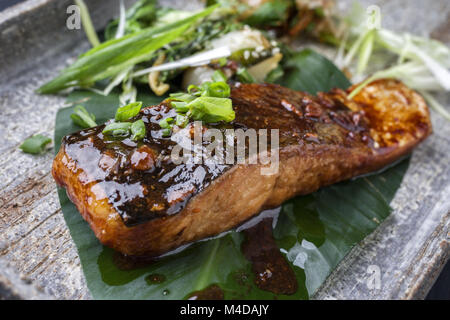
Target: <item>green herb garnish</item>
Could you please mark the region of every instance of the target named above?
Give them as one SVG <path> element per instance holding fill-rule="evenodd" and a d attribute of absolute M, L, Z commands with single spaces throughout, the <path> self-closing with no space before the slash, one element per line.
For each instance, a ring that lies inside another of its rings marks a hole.
<path fill-rule="evenodd" d="M 163 137 L 167 137 L 171 135 L 172 131 L 170 128 L 166 128 L 162 130 L 162 135 Z"/>
<path fill-rule="evenodd" d="M 129 135 L 132 124 L 133 123 L 127 122 L 114 122 L 109 124 L 103 129 L 102 133 L 107 135 L 111 135 L 117 137 L 125 137 Z"/>
<path fill-rule="evenodd" d="M 46 145 L 47 145 L 53 140 L 40 134 L 37 134 L 25 140 L 19 147 L 23 152 L 33 154 L 38 154 L 42 153 L 45 149 Z"/>
<path fill-rule="evenodd" d="M 115 115 L 115 120 L 118 121 L 124 121 L 129 119 L 139 114 L 140 111 L 142 107 L 142 102 L 134 102 L 127 105 L 118 108 Z"/>
<path fill-rule="evenodd" d="M 207 97 L 228 98 L 230 95 L 230 88 L 228 84 L 225 82 L 221 81 L 219 82 L 209 83 L 205 83 L 205 87 L 201 95 Z"/>
<path fill-rule="evenodd" d="M 235 118 L 235 113 L 232 107 L 232 101 L 229 99 L 231 91 L 229 86 L 226 82 L 227 78 L 222 71 L 216 70 L 212 77 L 212 81 L 205 82 L 199 86 L 191 85 L 188 88 L 188 93 L 175 93 L 170 95 L 169 100 L 171 105 L 177 112 L 176 120 L 170 117 L 161 120 L 159 124 L 163 130 L 163 136 L 170 136 L 174 125 L 183 128 L 189 123 L 189 117 L 194 120 L 203 121 L 207 123 L 213 123 L 222 121 L 227 122 L 232 122 Z"/>
<path fill-rule="evenodd" d="M 162 128 L 167 129 L 165 128 L 170 128 L 171 126 L 171 122 L 172 124 L 174 119 L 170 117 L 167 118 L 163 119 L 159 122 L 159 124 L 161 127 Z"/>
<path fill-rule="evenodd" d="M 235 114 L 232 108 L 232 104 L 231 99 L 224 98 L 210 97 L 200 97 L 188 104 L 191 116 L 195 120 L 200 120 L 208 123 L 212 123 L 221 121 L 230 122 L 235 119 Z"/>
<path fill-rule="evenodd" d="M 145 124 L 143 120 L 140 119 L 132 123 L 131 128 L 130 128 L 132 136 L 131 139 L 135 141 L 141 140 L 145 137 L 146 131 Z"/>
<path fill-rule="evenodd" d="M 227 78 L 225 74 L 220 70 L 216 70 L 213 74 L 212 77 L 212 81 L 215 82 L 226 82 L 227 80 Z"/>
<path fill-rule="evenodd" d="M 183 113 L 188 111 L 189 109 L 187 105 L 188 105 L 188 103 L 183 101 L 172 101 L 171 104 L 171 106 L 175 108 L 177 112 L 181 112 Z"/>
<path fill-rule="evenodd" d="M 73 122 L 77 125 L 83 128 L 89 128 L 97 126 L 96 122 L 95 121 L 95 116 L 93 113 L 89 113 L 82 105 L 76 105 L 74 109 L 74 114 L 73 112 L 70 116 Z"/>
<path fill-rule="evenodd" d="M 183 128 L 187 125 L 189 121 L 189 118 L 190 117 L 179 114 L 176 117 L 176 119 L 175 124 L 179 127 Z"/>
<path fill-rule="evenodd" d="M 239 81 L 245 83 L 255 83 L 257 82 L 255 78 L 250 74 L 246 68 L 238 68 L 238 69 L 236 73 L 237 76 Z"/>

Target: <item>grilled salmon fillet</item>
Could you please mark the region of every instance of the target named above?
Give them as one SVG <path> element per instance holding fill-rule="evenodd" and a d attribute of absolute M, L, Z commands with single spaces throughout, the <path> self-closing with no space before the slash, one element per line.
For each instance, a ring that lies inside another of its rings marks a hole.
<path fill-rule="evenodd" d="M 137 143 L 128 138 L 121 140 L 102 135 L 103 125 L 81 131 L 64 137 L 61 147 L 53 163 L 52 173 L 57 183 L 66 188 L 67 194 L 102 243 L 126 255 L 143 256 L 158 256 L 185 244 L 221 233 L 239 225 L 266 209 L 278 206 L 289 198 L 314 192 L 321 187 L 380 169 L 406 155 L 432 132 L 428 109 L 422 97 L 396 80 L 379 80 L 367 86 L 352 100 L 347 99 L 348 92 L 338 89 L 315 96 L 270 84 L 237 84 L 232 86 L 231 97 L 236 116 L 232 123 L 206 125 L 223 131 L 230 129 L 279 129 L 279 154 L 278 171 L 269 175 L 261 175 L 261 168 L 269 164 L 174 163 L 169 155 L 177 143 L 170 137 L 163 137 L 158 123 L 162 118 L 175 116 L 175 111 L 166 103 L 142 109 L 135 119 L 142 119 L 146 125 L 147 132 L 144 141 Z M 186 136 L 192 139 L 192 129 Z M 208 142 L 202 142 L 204 148 Z"/>

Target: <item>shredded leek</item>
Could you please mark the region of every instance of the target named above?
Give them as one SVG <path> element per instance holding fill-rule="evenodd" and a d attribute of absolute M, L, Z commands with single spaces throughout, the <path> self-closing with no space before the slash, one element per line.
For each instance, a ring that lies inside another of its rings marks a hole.
<path fill-rule="evenodd" d="M 408 34 L 399 34 L 383 28 L 368 28 L 361 24 L 362 19 L 355 19 L 355 16 L 363 16 L 362 9 L 357 13 L 353 10 L 353 19 L 348 20 L 353 24 L 348 32 L 354 40 L 349 49 L 346 56 L 342 59 L 342 50 L 346 45 L 343 40 L 337 57 L 339 62 L 343 61 L 343 67 L 348 67 L 355 57 L 358 56 L 357 75 L 361 75 L 366 69 L 371 59 L 374 48 L 398 55 L 397 64 L 385 69 L 376 72 L 361 83 L 349 94 L 349 98 L 353 98 L 368 84 L 378 79 L 385 78 L 397 78 L 413 89 L 420 91 L 431 107 L 448 120 L 450 114 L 431 96 L 430 91 L 450 91 L 450 49 L 444 45 L 435 40 L 415 36 Z M 374 18 L 370 15 L 369 20 Z"/>

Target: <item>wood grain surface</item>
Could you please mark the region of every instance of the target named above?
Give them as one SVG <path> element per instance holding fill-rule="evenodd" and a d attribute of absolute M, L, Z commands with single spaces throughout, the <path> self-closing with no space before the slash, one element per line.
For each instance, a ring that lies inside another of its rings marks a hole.
<path fill-rule="evenodd" d="M 75 246 L 63 219 L 50 169 L 53 156 L 52 150 L 40 156 L 26 155 L 17 148 L 24 139 L 38 133 L 52 136 L 57 109 L 64 106 L 64 97 L 36 95 L 34 90 L 54 76 L 88 46 L 82 31 L 70 31 L 65 27 L 66 9 L 72 1 L 60 0 L 30 0 L 0 12 L 0 135 L 2 139 L 0 146 L 0 246 L 0 295 L 8 298 L 71 299 L 90 299 Z M 315 299 L 408 299 L 423 298 L 431 287 L 449 257 L 450 191 L 450 123 L 432 112 L 434 134 L 414 151 L 408 172 L 392 203 L 394 211 L 373 233 L 353 249 L 315 294 Z M 366 4 L 378 3 L 383 14 L 383 25 L 397 30 L 432 36 L 448 42 L 450 4 L 447 0 L 426 2 L 417 0 L 398 0 L 394 1 L 362 1 Z M 106 1 L 87 1 L 97 27 L 101 28 L 111 16 L 117 15 L 117 7 Z M 368 285 L 374 266 L 381 272 L 381 287 L 370 290 Z M 450 95 L 444 93 L 437 98 L 450 108 Z M 346 7 L 352 1 L 340 1 L 340 6 Z"/>

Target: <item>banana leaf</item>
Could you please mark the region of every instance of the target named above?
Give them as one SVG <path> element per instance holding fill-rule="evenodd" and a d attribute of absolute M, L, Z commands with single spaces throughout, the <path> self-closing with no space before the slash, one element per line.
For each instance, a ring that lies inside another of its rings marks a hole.
<path fill-rule="evenodd" d="M 102 246 L 62 189 L 58 191 L 63 214 L 77 248 L 89 290 L 95 299 L 186 299 L 192 292 L 204 289 L 214 284 L 221 288 L 226 299 L 308 299 L 317 289 L 336 266 L 355 245 L 376 229 L 391 212 L 389 204 L 400 184 L 408 166 L 407 159 L 381 173 L 340 183 L 320 190 L 312 194 L 295 198 L 283 204 L 274 232 L 274 238 L 296 275 L 298 288 L 293 295 L 279 295 L 259 289 L 255 284 L 251 263 L 242 255 L 241 246 L 245 238 L 242 233 L 232 231 L 221 237 L 206 241 L 199 242 L 176 254 L 166 257 L 155 263 L 127 270 L 119 266 L 116 253 L 109 248 Z M 282 83 L 289 87 L 314 93 L 335 87 L 346 88 L 349 84 L 348 80 L 330 61 L 309 49 L 291 56 Z M 88 91 L 75 91 L 68 98 L 69 102 L 84 105 L 88 111 L 94 113 L 98 124 L 112 118 L 119 103 L 117 93 L 104 97 Z M 55 139 L 57 151 L 62 137 L 79 129 L 71 121 L 70 117 L 73 107 L 59 110 L 56 118 Z M 146 105 L 158 103 L 162 98 L 142 93 L 138 98 Z"/>

